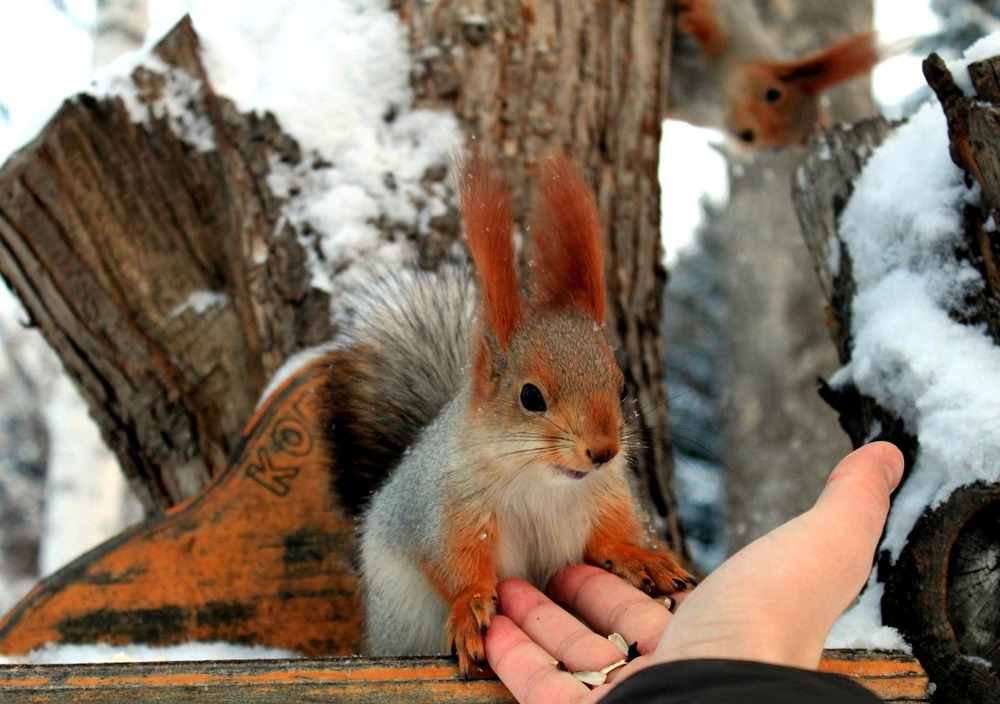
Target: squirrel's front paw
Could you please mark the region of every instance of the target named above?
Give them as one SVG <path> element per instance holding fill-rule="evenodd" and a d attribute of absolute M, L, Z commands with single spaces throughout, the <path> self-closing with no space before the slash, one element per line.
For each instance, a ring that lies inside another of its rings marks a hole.
<path fill-rule="evenodd" d="M 607 557 L 600 566 L 624 579 L 636 587 L 648 593 L 656 595 L 664 595 L 689 589 L 697 583 L 694 577 L 681 566 L 672 552 L 666 549 L 656 550 L 637 547 L 616 550 L 616 555 Z"/>
<path fill-rule="evenodd" d="M 470 588 L 463 591 L 451 602 L 451 610 L 446 626 L 451 649 L 458 655 L 460 673 L 467 678 L 471 677 L 485 660 L 485 652 L 484 637 L 492 616 L 496 613 L 497 597 L 495 589 Z"/>

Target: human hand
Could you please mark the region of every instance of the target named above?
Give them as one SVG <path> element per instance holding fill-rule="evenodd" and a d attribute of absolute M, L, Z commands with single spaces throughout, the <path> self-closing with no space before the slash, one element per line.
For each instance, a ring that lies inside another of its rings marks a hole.
<path fill-rule="evenodd" d="M 547 589 L 553 601 L 521 580 L 504 581 L 498 591 L 502 614 L 493 620 L 486 638 L 486 654 L 491 666 L 520 702 L 592 702 L 604 696 L 615 682 L 644 667 L 661 662 L 697 658 L 743 659 L 814 669 L 821 657 L 823 643 L 836 618 L 852 601 L 866 581 L 889 507 L 889 494 L 900 482 L 903 466 L 901 453 L 889 443 L 873 443 L 852 453 L 837 466 L 813 508 L 751 544 L 724 563 L 687 597 L 674 616 L 658 603 L 606 572 L 588 566 L 571 566 L 555 576 Z M 628 643 L 637 642 L 641 657 L 609 674 L 609 684 L 591 689 L 554 665 L 557 658 L 571 671 L 600 669 L 621 658 L 619 650 L 598 633 L 619 632 Z M 554 602 L 577 613 L 593 627 L 593 632 Z"/>

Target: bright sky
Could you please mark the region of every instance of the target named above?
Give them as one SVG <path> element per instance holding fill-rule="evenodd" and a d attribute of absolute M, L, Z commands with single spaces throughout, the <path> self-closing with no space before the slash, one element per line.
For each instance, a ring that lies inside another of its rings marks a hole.
<path fill-rule="evenodd" d="M 73 23 L 57 12 L 49 0 L 25 0 L 0 3 L 0 66 L 9 67 L 0 72 L 0 101 L 10 112 L 10 124 L 0 123 L 0 162 L 8 152 L 28 139 L 66 96 L 86 86 L 90 71 L 90 50 L 87 26 L 93 21 L 93 0 L 67 0 L 74 19 Z M 687 242 L 700 219 L 700 198 L 705 195 L 717 200 L 726 195 L 725 169 L 722 158 L 710 145 L 716 138 L 712 132 L 677 123 L 666 123 L 661 175 L 663 185 L 664 235 L 668 258 L 672 258 L 680 246 Z M 877 0 L 876 5 L 876 25 L 886 42 L 929 32 L 936 26 L 936 19 L 923 0 Z M 886 62 L 877 69 L 873 79 L 876 93 L 885 105 L 896 102 L 923 83 L 918 58 L 900 57 Z M 153 27 L 163 25 L 183 12 L 186 0 L 149 0 Z"/>

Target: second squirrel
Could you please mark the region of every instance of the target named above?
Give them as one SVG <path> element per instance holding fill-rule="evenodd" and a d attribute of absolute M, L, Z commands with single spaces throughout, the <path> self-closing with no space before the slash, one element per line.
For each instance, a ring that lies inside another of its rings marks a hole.
<path fill-rule="evenodd" d="M 502 578 L 518 576 L 543 586 L 555 571 L 568 564 L 586 562 L 609 570 L 648 592 L 669 593 L 684 589 L 693 581 L 671 552 L 648 544 L 628 476 L 629 420 L 623 408 L 627 389 L 604 334 L 605 292 L 599 218 L 593 194 L 568 158 L 558 154 L 544 161 L 531 229 L 535 261 L 527 297 L 522 292 L 515 266 L 510 191 L 496 164 L 480 156 L 471 157 L 460 182 L 461 210 L 480 290 L 474 320 L 459 296 L 473 292 L 461 275 L 414 275 L 396 279 L 393 292 L 370 296 L 353 339 L 357 347 L 378 350 L 377 360 L 395 368 L 385 373 L 411 378 L 405 393 L 433 406 L 427 396 L 450 399 L 415 439 L 363 515 L 361 530 L 362 575 L 365 594 L 367 651 L 376 655 L 457 653 L 462 673 L 468 676 L 485 657 L 483 636 L 496 609 L 496 586 Z"/>
<path fill-rule="evenodd" d="M 670 94 L 671 116 L 699 125 L 723 129 L 747 149 L 767 149 L 804 143 L 814 128 L 826 120 L 820 102 L 821 95 L 834 86 L 867 73 L 880 61 L 899 50 L 877 46 L 875 34 L 868 32 L 847 37 L 808 56 L 795 60 L 781 60 L 772 38 L 766 32 L 751 0 L 676 0 L 678 30 L 672 63 Z"/>

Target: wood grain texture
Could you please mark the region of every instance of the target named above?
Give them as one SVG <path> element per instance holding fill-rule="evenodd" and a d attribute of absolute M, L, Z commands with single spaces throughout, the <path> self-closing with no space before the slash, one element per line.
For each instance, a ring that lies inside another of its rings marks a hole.
<path fill-rule="evenodd" d="M 331 490 L 331 472 L 337 469 L 319 430 L 322 394 L 327 364 L 336 364 L 335 355 L 304 369 L 279 388 L 248 424 L 229 468 L 193 499 L 106 542 L 40 582 L 19 604 L 0 620 L 0 654 L 20 655 L 49 643 L 174 644 L 196 641 L 221 641 L 283 648 L 305 655 L 343 655 L 359 652 L 362 611 L 358 582 L 352 563 L 354 527 Z"/>
<path fill-rule="evenodd" d="M 167 91 L 165 75 L 140 67 L 131 75 L 138 101 L 150 113 L 146 124 L 137 123 L 121 99 L 81 95 L 67 100 L 41 133 L 5 164 L 0 174 L 0 273 L 11 286 L 76 383 L 146 510 L 157 514 L 193 494 L 226 466 L 242 427 L 269 376 L 291 352 L 329 336 L 328 296 L 310 286 L 305 251 L 292 228 L 281 220 L 281 203 L 266 184 L 272 160 L 295 164 L 302 160 L 298 144 L 281 132 L 272 115 L 241 114 L 213 92 L 198 56 L 198 40 L 186 18 L 155 47 L 153 54 L 197 87 L 188 104 L 191 114 L 208 125 L 217 148 L 201 151 L 166 117 L 157 117 L 152 107 Z M 220 304 L 202 312 L 189 304 L 192 293 L 215 293 Z"/>
<path fill-rule="evenodd" d="M 470 704 L 497 704 L 515 701 L 500 681 L 489 679 L 467 681 L 460 679 L 453 660 L 422 658 L 390 659 L 348 658 L 344 659 L 170 663 L 141 663 L 35 666 L 0 666 L 0 697 L 6 703 L 120 702 L 132 698 L 145 702 L 245 702 L 249 704 L 306 701 L 333 701 L 355 703 L 423 702 L 430 701 Z M 929 702 L 926 677 L 916 662 L 900 653 L 872 653 L 861 651 L 828 651 L 820 669 L 844 675 L 874 691 L 885 703 Z"/>

